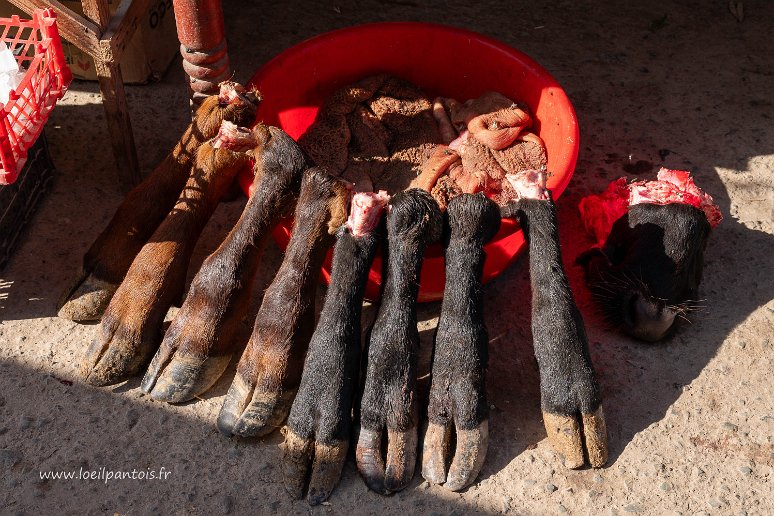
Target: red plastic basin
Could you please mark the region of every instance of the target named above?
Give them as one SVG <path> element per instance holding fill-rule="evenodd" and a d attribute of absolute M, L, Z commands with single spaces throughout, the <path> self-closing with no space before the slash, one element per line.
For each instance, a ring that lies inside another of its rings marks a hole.
<path fill-rule="evenodd" d="M 255 74 L 249 84 L 258 87 L 264 96 L 258 112 L 258 120 L 280 127 L 297 140 L 314 121 L 319 108 L 335 90 L 371 74 L 387 72 L 411 81 L 431 96 L 442 95 L 463 101 L 493 90 L 528 104 L 537 122 L 534 129 L 546 143 L 550 176 L 547 182 L 555 200 L 564 191 L 574 171 L 579 145 L 578 127 L 573 107 L 566 94 L 550 74 L 531 58 L 515 49 L 488 37 L 467 30 L 432 24 L 400 22 L 363 25 L 322 34 L 298 44 L 272 59 Z M 486 247 L 487 258 L 483 274 L 484 283 L 491 280 L 508 267 L 525 247 L 523 235 L 514 220 L 503 220 L 501 230 Z M 421 272 L 419 302 L 442 299 L 445 280 L 443 250 L 439 244 L 428 246 Z M 366 298 L 378 299 L 381 283 L 382 260 L 378 255 L 369 274 Z M 289 241 L 292 221 L 287 220 L 272 233 L 279 246 L 284 249 Z M 248 171 L 239 177 L 243 189 L 247 192 L 252 180 Z M 325 281 L 330 281 L 330 252 L 322 273 Z"/>

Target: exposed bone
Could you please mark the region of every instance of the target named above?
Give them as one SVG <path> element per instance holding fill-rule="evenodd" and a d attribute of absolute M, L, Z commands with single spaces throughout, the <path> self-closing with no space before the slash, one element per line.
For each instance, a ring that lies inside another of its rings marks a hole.
<path fill-rule="evenodd" d="M 142 389 L 155 399 L 175 403 L 187 401 L 209 389 L 225 370 L 234 352 L 236 332 L 247 312 L 253 284 L 260 262 L 263 248 L 272 229 L 294 208 L 303 173 L 307 166 L 302 151 L 287 134 L 277 128 L 258 125 L 252 130 L 252 137 L 255 146 L 250 151 L 255 160 L 253 184 L 259 189 L 250 198 L 240 218 L 219 247 L 204 262 L 193 280 L 185 300 L 170 326 L 142 381 Z"/>
<path fill-rule="evenodd" d="M 322 264 L 336 233 L 347 217 L 347 205 L 350 195 L 349 184 L 317 168 L 311 168 L 304 173 L 293 232 L 280 268 L 265 294 L 256 318 L 252 335 L 237 367 L 237 374 L 227 395 L 218 418 L 218 427 L 222 432 L 246 437 L 265 435 L 277 428 L 286 417 L 300 382 L 304 358 L 314 327 L 314 292 Z"/>

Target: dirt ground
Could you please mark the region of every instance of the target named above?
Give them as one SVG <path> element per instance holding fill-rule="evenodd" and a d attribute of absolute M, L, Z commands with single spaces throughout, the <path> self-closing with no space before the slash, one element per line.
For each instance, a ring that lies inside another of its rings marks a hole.
<path fill-rule="evenodd" d="M 450 514 L 510 512 L 524 514 L 774 514 L 774 399 L 771 376 L 774 365 L 774 64 L 774 3 L 745 1 L 742 22 L 730 12 L 726 0 L 630 2 L 554 1 L 533 3 L 342 0 L 330 2 L 224 2 L 230 51 L 237 80 L 246 81 L 261 64 L 291 45 L 319 32 L 369 21 L 416 20 L 447 23 L 491 35 L 533 56 L 559 80 L 575 104 L 581 127 L 581 149 L 576 175 L 559 203 L 562 244 L 570 280 L 586 322 L 593 359 L 604 393 L 604 406 L 610 433 L 611 458 L 605 469 L 568 471 L 548 446 L 540 417 L 537 367 L 531 351 L 528 275 L 524 258 L 488 286 L 485 311 L 491 340 L 488 385 L 491 410 L 489 456 L 477 483 L 459 495 L 424 483 L 418 473 L 408 489 L 388 498 L 368 492 L 350 460 L 328 505 L 312 508 L 285 495 L 279 472 L 279 433 L 257 442 L 225 438 L 215 429 L 215 420 L 234 368 L 203 399 L 176 407 L 152 401 L 138 390 L 139 379 L 101 390 L 81 384 L 75 368 L 98 327 L 56 319 L 56 302 L 87 249 L 120 202 L 102 108 L 95 84 L 76 82 L 50 118 L 47 133 L 58 175 L 9 265 L 0 276 L 0 514 L 206 514 L 233 513 Z M 617 176 L 653 178 L 659 164 L 693 170 L 699 184 L 718 200 L 725 219 L 710 237 L 701 292 L 706 308 L 666 343 L 646 346 L 608 328 L 591 302 L 573 258 L 592 242 L 582 231 L 576 207 L 581 196 L 600 191 Z M 161 83 L 127 88 L 141 165 L 147 172 L 163 157 L 188 121 L 187 91 L 178 61 Z M 171 472 L 165 480 L 41 480 L 39 472 L 105 469 Z M 239 215 L 244 200 L 222 204 L 196 250 L 194 266 L 212 251 Z M 420 308 L 423 351 L 427 354 L 440 305 L 431 303 Z M 259 284 L 266 287 L 280 263 L 281 253 L 272 243 L 267 251 Z"/>

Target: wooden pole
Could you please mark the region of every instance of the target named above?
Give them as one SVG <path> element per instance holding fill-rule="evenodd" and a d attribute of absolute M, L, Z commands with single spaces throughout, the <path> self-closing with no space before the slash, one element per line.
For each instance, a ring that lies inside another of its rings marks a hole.
<path fill-rule="evenodd" d="M 226 42 L 221 0 L 173 0 L 178 36 L 181 43 L 181 53 L 183 57 L 183 67 L 189 77 L 192 102 L 194 106 L 198 105 L 204 97 L 218 92 L 218 83 L 230 79 L 231 71 Z"/>
<path fill-rule="evenodd" d="M 112 149 L 115 157 L 119 181 L 122 189 L 127 192 L 142 181 L 125 94 L 122 76 L 117 56 L 113 55 L 110 45 L 110 40 L 100 39 L 100 46 L 103 51 L 93 56 L 103 102 Z M 81 0 L 85 16 L 99 26 L 101 33 L 105 32 L 111 20 L 107 0 Z"/>

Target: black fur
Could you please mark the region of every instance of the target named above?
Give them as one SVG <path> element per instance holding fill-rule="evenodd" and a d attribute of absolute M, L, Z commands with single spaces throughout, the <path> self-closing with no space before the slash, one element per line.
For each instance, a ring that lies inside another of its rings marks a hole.
<path fill-rule="evenodd" d="M 359 373 L 362 301 L 370 267 L 383 230 L 380 223 L 376 231 L 357 238 L 344 228 L 341 233 L 334 249 L 330 284 L 317 326 L 310 342 L 299 391 L 292 406 L 287 426 L 303 439 L 315 437 L 317 441 L 327 444 L 348 440 L 350 435 L 352 406 Z"/>
<path fill-rule="evenodd" d="M 495 204 L 482 195 L 462 195 L 449 202 L 447 213 L 450 226 L 445 238 L 446 281 L 442 307 L 434 342 L 431 389 L 428 410 L 428 421 L 441 425 L 455 424 L 459 429 L 473 429 L 488 417 L 485 387 L 485 371 L 488 361 L 488 338 L 483 316 L 483 288 L 481 280 L 485 258 L 483 245 L 495 235 L 500 225 L 500 213 Z"/>
<path fill-rule="evenodd" d="M 369 337 L 367 355 L 365 384 L 361 404 L 361 427 L 378 431 L 386 425 L 389 429 L 404 431 L 417 425 L 417 411 L 415 395 L 416 365 L 416 354 L 419 341 L 416 314 L 416 303 L 419 287 L 419 278 L 423 255 L 427 244 L 439 239 L 442 231 L 442 219 L 439 207 L 427 191 L 412 189 L 397 194 L 392 198 L 387 219 L 387 246 L 383 255 L 386 266 L 385 284 L 380 307 Z"/>
<path fill-rule="evenodd" d="M 562 263 L 555 206 L 552 200 L 547 201 L 524 199 L 514 203 L 509 207 L 516 213 L 529 244 L 531 286 L 532 292 L 532 328 L 534 348 L 540 372 L 542 411 L 563 416 L 573 416 L 592 413 L 598 409 L 601 403 L 600 392 L 591 362 L 583 320 L 576 306 Z"/>
<path fill-rule="evenodd" d="M 647 340 L 657 340 L 669 334 L 678 319 L 697 307 L 698 289 L 702 276 L 703 256 L 710 230 L 710 226 L 703 212 L 691 205 L 674 203 L 665 205 L 641 204 L 632 206 L 627 214 L 616 221 L 604 246 L 600 249 L 593 249 L 580 256 L 577 261 L 586 268 L 587 281 L 594 296 L 601 304 L 607 317 L 630 335 Z M 658 328 L 654 326 L 660 319 L 662 323 Z"/>

